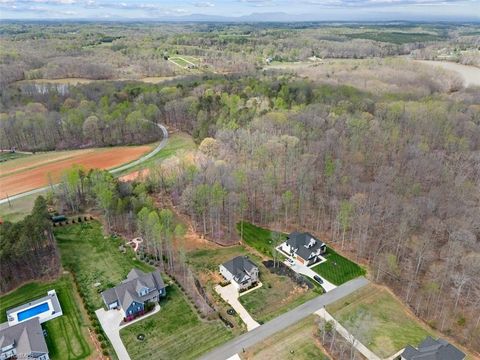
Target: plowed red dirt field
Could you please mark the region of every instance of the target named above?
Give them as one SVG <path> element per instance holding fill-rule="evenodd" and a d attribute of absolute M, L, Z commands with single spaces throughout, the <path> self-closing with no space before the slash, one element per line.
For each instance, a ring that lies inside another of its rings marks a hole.
<path fill-rule="evenodd" d="M 0 165 L 0 199 L 27 191 L 46 186 L 51 182 L 55 183 L 59 181 L 64 170 L 68 169 L 74 165 L 79 165 L 88 170 L 93 168 L 110 169 L 132 161 L 147 153 L 153 149 L 153 145 L 90 149 L 45 153 L 33 155 L 19 159 L 8 161 Z"/>

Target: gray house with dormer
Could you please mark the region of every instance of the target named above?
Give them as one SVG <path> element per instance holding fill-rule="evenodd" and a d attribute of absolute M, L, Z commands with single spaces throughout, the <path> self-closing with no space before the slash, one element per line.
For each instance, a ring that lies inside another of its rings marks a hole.
<path fill-rule="evenodd" d="M 307 232 L 305 233 L 293 232 L 287 236 L 287 240 L 281 244 L 281 249 L 286 253 L 294 258 L 300 263 L 308 266 L 313 264 L 320 260 L 320 256 L 326 252 L 326 246 L 323 242 L 316 238 L 311 234 Z"/>
<path fill-rule="evenodd" d="M 127 276 L 127 279 L 117 286 L 109 289 L 101 293 L 104 302 L 108 309 L 119 309 L 123 312 L 125 317 L 133 317 L 140 314 L 145 311 L 145 304 L 158 302 L 160 298 L 166 295 L 166 288 L 162 278 L 158 270 L 150 273 L 145 273 L 138 269 L 132 269 Z"/>
<path fill-rule="evenodd" d="M 259 274 L 259 270 L 257 266 L 246 256 L 237 256 L 231 260 L 224 263 L 219 266 L 220 272 L 225 279 L 230 282 L 240 291 L 247 289 L 254 285 L 258 282 Z"/>
<path fill-rule="evenodd" d="M 0 324 L 0 360 L 13 359 L 26 359 L 49 360 L 48 350 L 41 325 L 38 316 L 12 326 L 8 326 L 8 323 Z"/>
<path fill-rule="evenodd" d="M 440 338 L 436 340 L 431 337 L 427 337 L 417 348 L 415 348 L 409 345 L 406 347 L 398 359 L 405 360 L 464 360 L 466 356 L 464 353 L 444 339 L 440 339 Z"/>

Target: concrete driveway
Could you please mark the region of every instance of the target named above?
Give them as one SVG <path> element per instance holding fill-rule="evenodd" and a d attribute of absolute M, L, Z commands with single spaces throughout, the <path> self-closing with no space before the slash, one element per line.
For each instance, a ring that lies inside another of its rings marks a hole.
<path fill-rule="evenodd" d="M 293 265 L 292 265 L 286 261 L 285 262 L 286 265 L 291 267 L 291 269 L 298 273 L 299 273 L 308 277 L 312 279 L 312 280 L 316 282 L 316 280 L 314 280 L 314 276 L 317 275 L 323 280 L 322 286 L 326 292 L 330 291 L 336 288 L 337 286 L 328 281 L 310 268 L 304 265 L 299 263 L 298 261 L 294 261 Z"/>
<path fill-rule="evenodd" d="M 237 290 L 232 283 L 228 285 L 223 287 L 218 284 L 215 288 L 216 292 L 229 304 L 231 305 L 234 310 L 238 313 L 242 320 L 246 324 L 248 332 L 260 326 L 251 316 L 246 310 L 243 306 L 238 300 L 239 294 Z"/>
<path fill-rule="evenodd" d="M 155 309 L 151 311 L 145 315 L 123 325 L 119 325 L 123 320 L 123 316 L 121 311 L 117 310 L 110 310 L 106 311 L 103 307 L 95 311 L 95 312 L 104 331 L 111 343 L 117 355 L 120 360 L 130 360 L 129 355 L 121 339 L 120 334 L 120 329 L 142 320 L 157 313 L 161 308 L 159 304 L 156 304 Z"/>
<path fill-rule="evenodd" d="M 107 311 L 102 308 L 95 311 L 101 325 L 106 335 L 110 341 L 119 359 L 126 360 L 130 359 L 129 355 L 120 337 L 120 324 L 123 319 L 122 311 L 116 310 L 111 310 Z"/>
<path fill-rule="evenodd" d="M 295 308 L 246 333 L 236 337 L 228 342 L 218 347 L 212 351 L 200 357 L 200 360 L 225 360 L 236 354 L 242 353 L 242 351 L 266 339 L 274 334 L 303 319 L 325 306 L 336 301 L 341 298 L 355 291 L 369 283 L 363 276 L 342 284 L 331 291 L 306 302 Z"/>

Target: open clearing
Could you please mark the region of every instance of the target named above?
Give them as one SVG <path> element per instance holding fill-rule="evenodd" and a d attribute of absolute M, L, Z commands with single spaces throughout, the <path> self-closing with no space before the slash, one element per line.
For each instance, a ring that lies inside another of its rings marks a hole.
<path fill-rule="evenodd" d="M 197 357 L 204 352 L 230 339 L 233 335 L 220 321 L 204 322 L 197 315 L 177 287 L 172 285 L 167 288 L 167 298 L 161 302 L 162 308 L 159 313 L 122 330 L 121 334 L 129 353 L 133 359 L 188 359 Z M 103 306 L 100 292 L 121 282 L 132 268 L 139 268 L 144 271 L 153 271 L 152 267 L 136 259 L 132 249 L 128 246 L 125 254 L 119 251 L 119 247 L 124 241 L 120 238 L 103 235 L 100 223 L 96 222 L 85 223 L 55 228 L 55 234 L 60 249 L 63 266 L 75 273 L 81 291 L 86 295 L 87 303 L 91 304 L 95 309 Z M 139 333 L 146 334 L 146 339 L 142 342 L 138 341 L 136 337 Z M 98 287 L 93 286 L 98 281 L 102 285 Z"/>
<path fill-rule="evenodd" d="M 193 251 L 187 254 L 188 262 L 192 266 L 202 282 L 212 294 L 213 286 L 224 280 L 219 273 L 219 265 L 239 255 L 248 255 L 259 268 L 260 280 L 264 286 L 240 297 L 239 300 L 245 308 L 256 321 L 263 323 L 319 295 L 318 289 L 308 289 L 297 284 L 287 276 L 283 276 L 271 273 L 263 264 L 260 258 L 250 253 L 242 246 L 232 246 L 234 247 Z"/>
<path fill-rule="evenodd" d="M 63 313 L 63 316 L 53 319 L 41 325 L 47 332 L 46 340 L 51 360 L 70 360 L 87 358 L 92 352 L 93 346 L 87 340 L 89 337 L 87 326 L 83 313 L 78 304 L 78 297 L 72 284 L 73 278 L 69 275 L 65 275 L 57 281 L 45 282 L 34 282 L 27 284 L 0 298 L 0 322 L 6 322 L 6 310 L 32 300 L 46 295 L 47 291 L 55 289 L 59 298 Z"/>
<path fill-rule="evenodd" d="M 43 153 L 12 160 L 0 165 L 0 198 L 4 198 L 38 188 L 46 186 L 51 182 L 56 183 L 60 178 L 63 171 L 69 168 L 73 165 L 79 165 L 88 170 L 94 168 L 109 169 L 133 161 L 154 148 L 154 145 L 143 145 L 141 146 L 128 146 L 105 148 L 101 148 L 67 151 Z"/>
<path fill-rule="evenodd" d="M 381 358 L 389 357 L 409 344 L 416 346 L 428 335 L 430 335 L 429 331 L 408 312 L 401 302 L 385 289 L 371 284 L 328 306 L 327 311 L 361 342 Z"/>
<path fill-rule="evenodd" d="M 240 356 L 242 360 L 271 360 L 274 353 L 274 358 L 280 360 L 309 360 L 313 359 L 322 360 L 327 360 L 328 358 L 318 346 L 314 335 L 318 328 L 315 322 L 315 316 L 310 316 L 305 319 L 293 325 L 248 349 Z"/>

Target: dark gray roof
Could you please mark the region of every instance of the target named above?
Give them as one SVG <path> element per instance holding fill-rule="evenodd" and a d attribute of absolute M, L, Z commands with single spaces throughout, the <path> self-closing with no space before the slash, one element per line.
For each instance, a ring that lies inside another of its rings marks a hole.
<path fill-rule="evenodd" d="M 235 282 L 242 282 L 246 276 L 250 276 L 249 273 L 251 273 L 253 269 L 258 268 L 247 256 L 237 256 L 231 260 L 222 264 L 234 277 Z"/>
<path fill-rule="evenodd" d="M 0 348 L 3 347 L 14 344 L 18 354 L 44 353 L 48 353 L 47 347 L 41 326 L 38 318 L 36 317 L 31 319 L 0 330 Z"/>
<path fill-rule="evenodd" d="M 325 245 L 324 243 L 316 238 L 311 234 L 307 232 L 305 233 L 293 232 L 289 234 L 286 243 L 292 248 L 297 249 L 297 254 L 304 259 L 308 260 L 311 254 L 318 251 L 321 247 Z M 313 238 L 316 244 L 309 248 L 306 247 Z"/>
<path fill-rule="evenodd" d="M 402 357 L 408 360 L 462 360 L 465 358 L 465 354 L 455 347 L 446 341 L 441 339 L 436 340 L 428 336 L 418 347 L 418 349 L 416 349 L 411 346 L 407 346 L 402 354 Z"/>
<path fill-rule="evenodd" d="M 127 276 L 127 279 L 117 286 L 113 288 L 105 290 L 102 294 L 105 303 L 110 304 L 117 300 L 123 309 L 127 309 L 133 301 L 143 303 L 147 300 L 159 295 L 159 291 L 166 287 L 161 276 L 159 270 L 149 273 L 145 273 L 138 269 L 132 269 Z M 143 296 L 138 296 L 138 291 L 145 287 L 156 290 L 154 290 Z"/>

